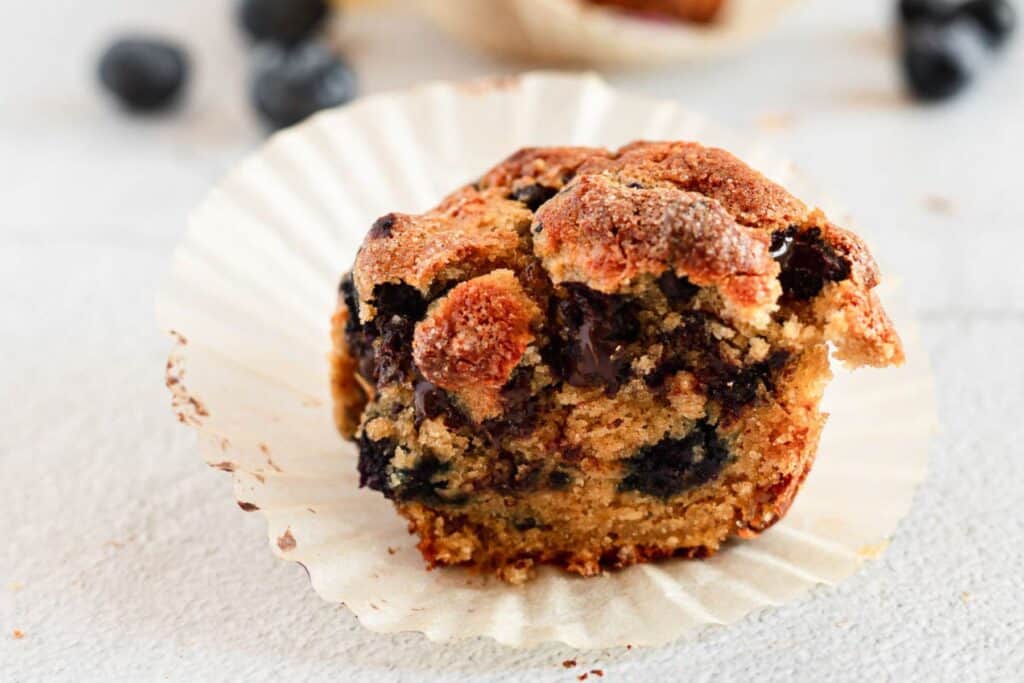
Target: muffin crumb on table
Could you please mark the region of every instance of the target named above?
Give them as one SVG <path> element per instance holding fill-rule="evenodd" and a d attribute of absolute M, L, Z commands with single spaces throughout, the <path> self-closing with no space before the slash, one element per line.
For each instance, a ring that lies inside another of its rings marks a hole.
<path fill-rule="evenodd" d="M 358 443 L 360 484 L 389 497 L 420 538 L 419 548 L 429 565 L 468 565 L 517 584 L 531 578 L 536 564 L 552 564 L 582 575 L 667 557 L 706 557 L 728 538 L 754 536 L 783 517 L 811 467 L 825 418 L 817 407 L 829 377 L 829 343 L 847 364 L 882 367 L 902 363 L 901 343 L 874 292 L 879 273 L 863 242 L 726 152 L 686 142 L 637 142 L 616 151 L 574 147 L 522 149 L 423 215 L 387 214 L 373 226 L 341 286 L 333 326 L 333 383 L 338 429 Z"/>

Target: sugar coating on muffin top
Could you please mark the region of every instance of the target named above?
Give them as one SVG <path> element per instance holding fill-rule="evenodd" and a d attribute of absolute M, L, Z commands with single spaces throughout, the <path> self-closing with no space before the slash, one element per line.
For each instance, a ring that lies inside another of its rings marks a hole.
<path fill-rule="evenodd" d="M 614 151 L 591 148 L 538 148 L 521 150 L 423 215 L 388 214 L 374 223 L 342 284 L 333 326 L 333 383 L 338 427 L 358 444 L 360 482 L 390 498 L 420 538 L 420 549 L 430 566 L 459 564 L 494 572 L 510 582 L 526 580 L 537 563 L 553 564 L 584 575 L 660 557 L 710 555 L 729 537 L 755 535 L 783 516 L 812 464 L 824 418 L 817 407 L 829 376 L 829 344 L 847 364 L 882 367 L 902 362 L 902 344 L 874 293 L 879 273 L 863 242 L 724 151 L 689 143 L 638 142 Z"/>

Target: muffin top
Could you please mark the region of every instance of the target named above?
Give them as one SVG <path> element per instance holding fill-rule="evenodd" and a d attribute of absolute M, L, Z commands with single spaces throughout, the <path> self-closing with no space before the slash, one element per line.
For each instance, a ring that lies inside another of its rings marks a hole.
<path fill-rule="evenodd" d="M 565 293 L 578 287 L 601 296 L 626 297 L 656 285 L 662 289 L 699 287 L 714 291 L 729 322 L 760 330 L 793 316 L 815 320 L 842 359 L 854 364 L 884 366 L 902 360 L 902 345 L 872 290 L 879 282 L 878 269 L 863 242 L 727 152 L 690 142 L 635 142 L 616 151 L 576 147 L 527 148 L 516 153 L 423 215 L 390 214 L 378 220 L 364 239 L 352 273 L 358 320 L 364 325 L 380 315 L 402 315 L 382 302 L 413 299 L 427 310 L 411 336 L 415 364 L 428 381 L 460 394 L 481 418 L 496 412 L 500 387 L 504 386 L 542 328 L 553 289 Z"/>

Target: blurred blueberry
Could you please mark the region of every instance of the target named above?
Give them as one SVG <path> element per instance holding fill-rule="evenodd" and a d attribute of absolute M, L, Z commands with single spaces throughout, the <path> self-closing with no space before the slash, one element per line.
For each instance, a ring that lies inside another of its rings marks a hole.
<path fill-rule="evenodd" d="M 256 51 L 252 85 L 252 97 L 255 106 L 269 125 L 277 129 L 294 125 L 320 110 L 344 104 L 356 95 L 356 79 L 349 65 L 322 43 L 310 42 L 288 48 L 274 44 L 264 44 Z"/>
<path fill-rule="evenodd" d="M 999 47 L 1005 43 L 1014 30 L 1016 22 L 1016 14 L 1013 6 L 1006 0 L 969 0 L 957 10 L 958 14 L 971 17 L 979 23 L 984 30 L 990 44 L 994 47 Z"/>
<path fill-rule="evenodd" d="M 101 58 L 99 66 L 99 76 L 102 83 L 127 109 L 137 111 L 154 111 L 171 105 L 180 93 L 188 76 L 188 59 L 183 48 L 167 40 L 150 37 L 130 37 L 117 40 L 107 48 Z"/>
<path fill-rule="evenodd" d="M 256 41 L 274 41 L 289 45 L 297 44 L 312 34 L 325 21 L 329 8 L 326 0 L 242 0 L 239 9 L 239 17 L 243 27 Z"/>
<path fill-rule="evenodd" d="M 900 0 L 898 4 L 899 17 L 906 24 L 910 24 L 925 21 L 939 21 L 947 17 L 950 12 L 949 0 Z"/>
<path fill-rule="evenodd" d="M 909 26 L 902 32 L 903 44 L 902 62 L 907 82 L 912 93 L 920 99 L 933 101 L 949 98 L 961 91 L 968 85 L 990 57 L 983 32 L 973 20 L 955 19 L 939 23 L 925 22 Z"/>

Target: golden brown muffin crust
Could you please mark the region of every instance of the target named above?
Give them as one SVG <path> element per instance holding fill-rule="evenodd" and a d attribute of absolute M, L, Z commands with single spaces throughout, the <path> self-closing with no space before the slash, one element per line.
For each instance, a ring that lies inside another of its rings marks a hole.
<path fill-rule="evenodd" d="M 803 221 L 809 213 L 807 207 L 783 188 L 750 167 L 727 151 L 690 142 L 635 142 L 622 148 L 611 158 L 594 158 L 580 168 L 580 174 L 600 172 L 611 173 L 625 183 L 631 182 L 648 183 L 664 182 L 682 190 L 699 193 L 719 202 L 740 225 L 770 229 L 778 229 Z"/>
<path fill-rule="evenodd" d="M 609 294 L 626 289 L 641 275 L 661 276 L 667 269 L 699 286 L 716 285 L 724 296 L 745 307 L 771 306 L 780 293 L 774 283 L 779 267 L 770 255 L 771 238 L 767 232 L 738 225 L 720 203 L 706 196 L 668 186 L 645 187 L 635 180 L 626 184 L 605 175 L 583 175 L 538 211 L 534 225 L 534 249 L 554 282 L 585 282 L 592 288 Z"/>
<path fill-rule="evenodd" d="M 520 203 L 502 198 L 493 192 L 481 193 L 467 188 L 447 200 L 434 212 L 422 215 L 390 214 L 378 220 L 367 236 L 357 257 L 354 269 L 355 285 L 363 304 L 370 304 L 374 288 L 379 284 L 403 282 L 426 294 L 434 283 L 460 280 L 514 263 L 520 244 L 520 236 L 528 227 L 532 216 Z M 363 319 L 372 319 L 372 308 L 368 306 L 362 314 Z"/>
<path fill-rule="evenodd" d="M 481 188 L 505 188 L 514 190 L 534 183 L 559 190 L 576 173 L 583 164 L 597 159 L 610 158 L 612 153 L 605 149 L 588 147 L 532 147 L 519 150 L 490 170 L 485 173 L 477 184 Z"/>
<path fill-rule="evenodd" d="M 512 271 L 501 269 L 459 284 L 430 309 L 426 318 L 417 325 L 413 345 L 413 357 L 419 370 L 428 381 L 459 396 L 474 419 L 483 420 L 500 412 L 499 392 L 522 357 L 527 347 L 535 339 L 532 329 L 541 314 L 536 305 L 525 293 Z"/>

